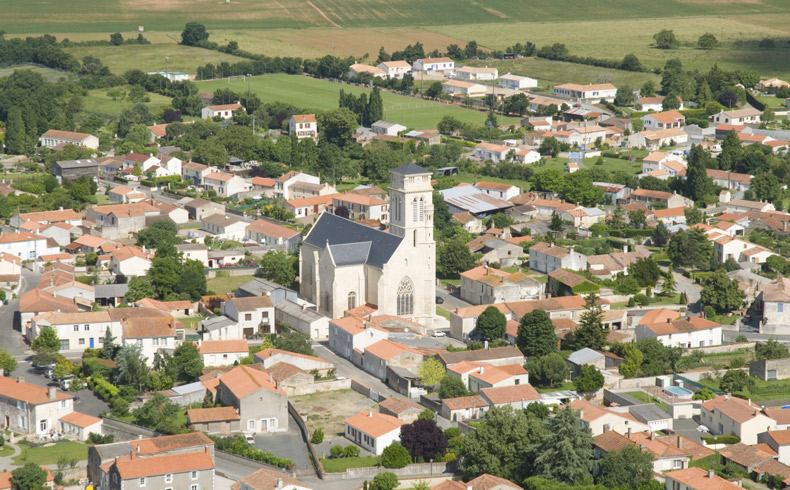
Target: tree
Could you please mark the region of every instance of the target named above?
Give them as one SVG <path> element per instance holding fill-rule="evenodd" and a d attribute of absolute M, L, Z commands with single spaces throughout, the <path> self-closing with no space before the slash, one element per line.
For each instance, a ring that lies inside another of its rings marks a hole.
<path fill-rule="evenodd" d="M 200 356 L 200 351 L 196 344 L 189 342 L 184 342 L 174 350 L 172 361 L 176 367 L 178 380 L 187 383 L 195 381 L 202 373 L 204 366 L 203 362 Z"/>
<path fill-rule="evenodd" d="M 557 351 L 558 345 L 558 339 L 555 332 L 554 327 L 548 315 L 542 310 L 536 309 L 531 312 L 524 315 L 521 319 L 517 332 L 516 345 L 526 357 L 541 357 Z"/>
<path fill-rule="evenodd" d="M 274 347 L 278 349 L 310 356 L 316 356 L 312 349 L 312 342 L 309 335 L 298 331 L 290 331 L 290 332 L 278 335 L 274 341 Z"/>
<path fill-rule="evenodd" d="M 463 448 L 464 459 L 460 466 L 466 480 L 475 478 L 480 475 L 486 473 L 510 480 L 519 482 L 530 475 L 531 469 L 525 462 L 531 461 L 535 451 L 533 445 L 543 440 L 543 424 L 537 419 L 529 416 L 522 410 L 515 411 L 509 406 L 491 408 L 485 415 L 485 422 L 474 431 L 468 433 L 464 439 Z"/>
<path fill-rule="evenodd" d="M 146 247 L 154 249 L 158 249 L 165 245 L 174 245 L 180 242 L 177 236 L 178 231 L 176 226 L 172 221 L 166 220 L 160 220 L 153 223 L 149 226 L 139 231 L 137 237 L 137 245 L 141 247 Z"/>
<path fill-rule="evenodd" d="M 656 47 L 660 49 L 674 49 L 679 46 L 679 42 L 672 30 L 664 29 L 654 35 L 653 38 L 655 42 Z"/>
<path fill-rule="evenodd" d="M 47 471 L 38 464 L 33 462 L 28 462 L 23 466 L 12 471 L 11 474 L 11 480 L 12 488 L 16 490 L 42 490 L 47 480 Z"/>
<path fill-rule="evenodd" d="M 139 276 L 133 277 L 128 281 L 128 290 L 123 300 L 128 303 L 133 303 L 144 298 L 152 298 L 156 296 L 156 289 L 150 279 L 144 276 Z"/>
<path fill-rule="evenodd" d="M 464 52 L 466 59 L 471 59 L 477 57 L 478 51 L 478 46 L 475 40 L 471 40 L 465 45 Z"/>
<path fill-rule="evenodd" d="M 618 87 L 614 101 L 615 105 L 620 106 L 628 106 L 633 105 L 634 101 L 634 96 L 633 91 L 628 85 Z"/>
<path fill-rule="evenodd" d="M 753 192 L 756 199 L 761 201 L 774 202 L 778 201 L 781 197 L 782 191 L 780 182 L 776 175 L 770 172 L 766 172 L 755 176 L 751 180 L 751 184 L 750 188 Z"/>
<path fill-rule="evenodd" d="M 750 391 L 754 388 L 755 382 L 755 378 L 751 376 L 745 371 L 737 369 L 732 370 L 728 370 L 722 377 L 719 382 L 719 390 L 730 393 L 742 391 Z"/>
<path fill-rule="evenodd" d="M 7 377 L 17 369 L 17 362 L 14 356 L 9 353 L 6 349 L 0 348 L 0 367 L 3 371 Z"/>
<path fill-rule="evenodd" d="M 186 24 L 184 29 L 181 34 L 181 44 L 191 46 L 195 46 L 209 39 L 209 34 L 204 25 L 196 22 L 190 22 Z"/>
<path fill-rule="evenodd" d="M 448 442 L 445 436 L 434 420 L 422 420 L 418 419 L 412 423 L 401 427 L 400 438 L 400 442 L 407 450 L 413 460 L 421 459 L 425 461 L 443 456 L 446 451 Z"/>
<path fill-rule="evenodd" d="M 149 369 L 147 363 L 147 359 L 143 356 L 141 347 L 136 344 L 122 346 L 117 355 L 115 379 L 117 385 L 127 385 L 134 386 L 140 393 L 148 383 L 149 379 Z"/>
<path fill-rule="evenodd" d="M 699 223 L 703 222 L 704 216 L 702 210 L 696 207 L 686 207 L 684 210 L 684 215 L 686 220 L 686 224 L 689 226 Z"/>
<path fill-rule="evenodd" d="M 370 94 L 368 100 L 365 113 L 365 119 L 371 124 L 384 118 L 384 108 L 380 90 L 378 87 L 375 87 Z"/>
<path fill-rule="evenodd" d="M 640 373 L 642 364 L 644 360 L 643 354 L 634 343 L 629 343 L 627 344 L 618 344 L 622 346 L 622 351 L 618 354 L 625 360 L 619 367 L 619 373 L 628 378 L 637 377 Z"/>
<path fill-rule="evenodd" d="M 376 475 L 375 476 L 371 484 L 368 488 L 368 490 L 393 490 L 399 486 L 398 476 L 391 472 L 384 472 Z"/>
<path fill-rule="evenodd" d="M 580 349 L 586 347 L 596 350 L 602 349 L 605 344 L 608 331 L 604 328 L 603 319 L 603 312 L 601 306 L 597 304 L 598 296 L 594 294 L 590 294 L 585 299 L 585 310 L 581 315 L 579 323 L 580 327 L 575 331 L 570 333 L 566 338 L 569 344 L 575 349 Z"/>
<path fill-rule="evenodd" d="M 281 285 L 288 287 L 296 280 L 296 273 L 291 260 L 284 251 L 272 251 L 267 252 L 262 258 L 260 262 L 264 277 L 269 280 Z"/>
<path fill-rule="evenodd" d="M 393 442 L 383 450 L 380 460 L 382 466 L 386 468 L 401 468 L 406 466 L 412 462 L 408 451 L 399 442 Z"/>
<path fill-rule="evenodd" d="M 577 390 L 581 392 L 594 392 L 598 390 L 603 386 L 604 380 L 603 375 L 594 366 L 588 365 L 582 365 L 580 372 L 573 380 L 574 385 Z"/>
<path fill-rule="evenodd" d="M 437 81 L 430 84 L 425 91 L 425 95 L 430 98 L 437 98 L 441 94 L 442 90 L 442 83 Z"/>
<path fill-rule="evenodd" d="M 713 34 L 709 33 L 705 33 L 699 37 L 697 44 L 699 48 L 703 49 L 708 50 L 715 48 L 718 44 L 718 40 Z"/>
<path fill-rule="evenodd" d="M 462 236 L 457 235 L 449 239 L 439 243 L 437 247 L 437 274 L 443 278 L 458 278 L 460 273 L 475 267 L 476 262 Z"/>
<path fill-rule="evenodd" d="M 109 326 L 105 329 L 105 334 L 103 338 L 101 352 L 101 357 L 110 360 L 114 359 L 116 353 L 117 347 L 115 344 L 115 337 L 113 336 Z"/>
<path fill-rule="evenodd" d="M 652 80 L 647 80 L 642 86 L 640 90 L 640 97 L 654 97 L 656 94 L 655 90 L 655 85 Z"/>
<path fill-rule="evenodd" d="M 505 332 L 507 319 L 495 306 L 488 306 L 480 315 L 477 320 L 475 330 L 480 337 L 489 340 L 494 340 L 503 337 Z"/>
<path fill-rule="evenodd" d="M 206 294 L 207 288 L 207 282 L 203 263 L 198 260 L 192 259 L 188 259 L 181 265 L 180 280 L 176 288 L 179 293 L 187 295 L 193 301 L 197 301 L 202 296 Z"/>
<path fill-rule="evenodd" d="M 319 128 L 321 131 L 323 141 L 333 144 L 341 148 L 352 142 L 352 135 L 356 130 L 359 125 L 357 115 L 346 107 L 319 114 Z"/>
<path fill-rule="evenodd" d="M 558 411 L 555 417 L 547 419 L 545 435 L 540 441 L 536 450 L 536 455 L 534 462 L 536 473 L 549 479 L 572 485 L 577 485 L 590 477 L 593 462 L 592 437 L 588 426 L 583 426 L 577 413 L 567 407 Z"/>
<path fill-rule="evenodd" d="M 30 143 L 30 139 L 27 134 L 26 128 L 21 109 L 15 108 L 8 113 L 6 124 L 5 144 L 8 154 L 21 154 L 30 153 L 32 149 Z"/>
<path fill-rule="evenodd" d="M 693 400 L 697 400 L 704 401 L 713 399 L 717 396 L 708 388 L 703 388 L 696 391 L 693 396 Z"/>
<path fill-rule="evenodd" d="M 667 244 L 670 238 L 670 233 L 665 224 L 661 221 L 659 221 L 651 236 L 652 241 L 655 246 L 661 247 Z"/>
<path fill-rule="evenodd" d="M 780 343 L 773 339 L 769 339 L 766 343 L 757 343 L 755 347 L 755 356 L 757 360 L 766 360 L 790 357 L 790 353 L 785 345 Z"/>
<path fill-rule="evenodd" d="M 560 216 L 556 212 L 552 212 L 549 228 L 550 230 L 557 232 L 561 231 L 563 226 L 563 222 Z"/>
<path fill-rule="evenodd" d="M 707 267 L 714 252 L 712 245 L 703 231 L 696 228 L 692 228 L 686 231 L 682 230 L 676 233 L 671 238 L 667 250 L 667 255 L 674 266 L 683 267 L 691 267 L 699 269 Z"/>
<path fill-rule="evenodd" d="M 650 287 L 655 287 L 661 275 L 661 271 L 659 268 L 657 263 L 650 257 L 640 258 L 629 268 L 629 275 L 635 279 L 641 288 Z"/>
<path fill-rule="evenodd" d="M 599 471 L 595 482 L 609 488 L 637 490 L 642 486 L 650 482 L 653 477 L 653 455 L 647 451 L 642 451 L 635 445 L 629 445 L 620 450 L 607 452 L 598 462 Z"/>
<path fill-rule="evenodd" d="M 465 384 L 460 378 L 447 374 L 446 374 L 441 378 L 438 393 L 440 399 L 446 399 L 462 397 L 468 395 L 468 391 Z"/>
<path fill-rule="evenodd" d="M 717 271 L 710 275 L 700 293 L 700 299 L 702 304 L 712 306 L 717 312 L 721 314 L 729 312 L 740 307 L 745 299 L 745 293 L 738 286 L 738 282 L 729 278 L 724 271 Z"/>
<path fill-rule="evenodd" d="M 49 327 L 43 327 L 40 331 L 38 336 L 31 342 L 31 348 L 37 353 L 33 356 L 35 362 L 40 365 L 55 363 L 57 353 L 61 346 L 60 341 L 54 329 Z"/>
<path fill-rule="evenodd" d="M 431 357 L 422 362 L 418 372 L 418 376 L 422 381 L 424 386 L 434 386 L 438 384 L 446 374 L 445 368 L 439 361 L 432 357 Z"/>
<path fill-rule="evenodd" d="M 625 55 L 623 59 L 620 64 L 619 69 L 629 71 L 633 71 L 637 72 L 644 71 L 644 68 L 636 55 L 632 53 L 628 53 L 630 54 Z"/>
<path fill-rule="evenodd" d="M 639 229 L 643 229 L 646 224 L 646 218 L 645 211 L 641 209 L 636 209 L 638 210 L 629 211 L 628 215 L 629 217 L 629 222 L 635 227 Z"/>
<path fill-rule="evenodd" d="M 707 176 L 707 170 L 710 158 L 706 151 L 699 145 L 693 145 L 689 154 L 685 187 L 686 195 L 694 201 L 702 200 L 705 196 L 712 193 L 714 186 L 711 178 Z"/>
<path fill-rule="evenodd" d="M 530 374 L 530 381 L 539 385 L 552 387 L 554 384 L 562 382 L 570 376 L 569 368 L 564 358 L 558 352 L 553 352 L 536 359 L 530 359 L 527 365 L 528 370 Z"/>
<path fill-rule="evenodd" d="M 549 156 L 555 158 L 561 150 L 560 143 L 553 136 L 547 137 L 549 138 L 544 138 L 539 147 L 538 152 L 543 156 Z"/>
<path fill-rule="evenodd" d="M 171 401 L 161 393 L 156 393 L 153 397 L 133 412 L 135 419 L 135 423 L 155 430 L 167 434 L 177 434 L 184 428 L 177 423 L 179 413 L 183 409 Z"/>

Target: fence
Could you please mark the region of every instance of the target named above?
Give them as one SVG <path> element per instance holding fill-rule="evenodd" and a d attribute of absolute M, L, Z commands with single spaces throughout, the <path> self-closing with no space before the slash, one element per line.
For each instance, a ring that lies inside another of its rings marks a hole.
<path fill-rule="evenodd" d="M 104 435 L 115 435 L 115 442 L 122 441 L 135 440 L 143 438 L 150 438 L 162 435 L 159 432 L 130 423 L 124 422 L 113 418 L 103 417 L 102 431 Z"/>
<path fill-rule="evenodd" d="M 447 463 L 443 462 L 425 463 L 410 464 L 402 468 L 386 468 L 377 466 L 354 468 L 348 468 L 345 472 L 339 473 L 326 473 L 323 478 L 326 480 L 337 480 L 367 478 L 372 478 L 384 471 L 393 473 L 400 478 L 407 477 L 425 477 L 446 474 L 453 474 L 458 471 L 459 459 Z"/>
<path fill-rule="evenodd" d="M 310 457 L 318 477 L 323 479 L 325 473 L 317 453 L 310 439 L 310 435 L 306 425 L 302 417 L 290 401 L 288 401 L 288 411 L 299 427 L 303 438 L 307 446 Z"/>
<path fill-rule="evenodd" d="M 374 401 L 378 402 L 382 401 L 387 398 L 383 396 L 380 393 L 365 385 L 357 381 L 352 379 L 351 382 L 351 388 L 361 394 L 372 399 Z"/>
<path fill-rule="evenodd" d="M 673 376 L 673 380 L 679 380 L 683 382 L 683 386 L 687 389 L 692 391 L 696 391 L 704 388 L 708 388 L 708 387 L 686 377 L 676 374 Z M 715 395 L 720 395 L 724 393 L 719 391 L 711 390 Z"/>

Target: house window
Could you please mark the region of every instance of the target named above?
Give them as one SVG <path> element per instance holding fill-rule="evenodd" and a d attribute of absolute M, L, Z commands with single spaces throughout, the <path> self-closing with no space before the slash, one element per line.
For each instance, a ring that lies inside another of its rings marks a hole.
<path fill-rule="evenodd" d="M 190 486 L 190 490 L 199 490 L 199 486 L 198 484 L 194 484 Z"/>
<path fill-rule="evenodd" d="M 83 345 L 85 344 L 85 340 L 84 338 L 80 338 L 79 341 L 79 345 Z"/>
<path fill-rule="evenodd" d="M 252 315 L 251 313 L 247 313 L 246 315 L 245 313 L 245 321 L 251 321 L 252 319 Z"/>
<path fill-rule="evenodd" d="M 87 324 L 86 323 L 83 327 L 83 331 L 89 331 L 90 329 L 89 325 Z"/>
<path fill-rule="evenodd" d="M 48 430 L 48 423 L 46 419 L 42 419 L 44 420 L 40 420 L 39 424 L 39 428 L 40 432 L 44 432 Z"/>
<path fill-rule="evenodd" d="M 67 340 L 60 340 L 61 344 L 60 350 L 69 350 L 70 345 L 69 340 L 65 339 Z"/>
<path fill-rule="evenodd" d="M 79 331 L 79 327 L 78 325 L 74 325 L 74 327 L 73 327 L 75 332 L 78 332 Z"/>
<path fill-rule="evenodd" d="M 61 403 L 61 408 L 66 408 L 66 400 L 62 400 Z"/>
<path fill-rule="evenodd" d="M 356 308 L 357 297 L 356 292 L 351 291 L 353 292 L 349 292 L 348 297 L 348 310 L 352 310 L 352 309 Z"/>
<path fill-rule="evenodd" d="M 255 421 L 254 419 L 250 419 L 249 421 L 248 419 L 248 430 L 255 430 Z"/>
<path fill-rule="evenodd" d="M 777 304 L 777 312 L 782 313 L 783 311 L 783 302 L 782 304 L 781 302 Z"/>
<path fill-rule="evenodd" d="M 682 460 L 678 459 L 674 460 L 673 461 L 673 469 L 681 469 L 683 466 Z"/>
<path fill-rule="evenodd" d="M 139 487 L 145 487 L 147 482 L 145 477 L 141 477 L 139 480 Z"/>

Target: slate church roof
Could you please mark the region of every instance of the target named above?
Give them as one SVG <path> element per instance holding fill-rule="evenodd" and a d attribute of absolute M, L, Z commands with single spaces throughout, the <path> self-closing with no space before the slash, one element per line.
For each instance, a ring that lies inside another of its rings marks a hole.
<path fill-rule="evenodd" d="M 304 241 L 320 249 L 328 247 L 337 266 L 349 265 L 366 264 L 382 269 L 396 251 L 401 242 L 402 238 L 392 234 L 371 228 L 325 211 L 319 218 L 307 236 Z"/>

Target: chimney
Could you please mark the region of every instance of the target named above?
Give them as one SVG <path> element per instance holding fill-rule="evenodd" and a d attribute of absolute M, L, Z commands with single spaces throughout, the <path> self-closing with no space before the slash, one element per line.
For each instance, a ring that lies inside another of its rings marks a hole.
<path fill-rule="evenodd" d="M 609 425 L 607 424 L 606 423 L 603 427 L 603 431 L 604 433 L 609 431 L 610 429 Z"/>
<path fill-rule="evenodd" d="M 623 253 L 628 253 L 629 249 L 629 246 L 628 245 L 624 245 L 623 248 Z"/>
<path fill-rule="evenodd" d="M 21 383 L 20 384 L 25 382 L 25 380 L 24 376 L 20 375 L 18 376 L 17 377 L 17 383 Z"/>
<path fill-rule="evenodd" d="M 2 368 L 0 368 L 0 377 L 2 377 L 6 374 L 4 374 L 4 369 Z"/>
<path fill-rule="evenodd" d="M 136 459 L 136 457 L 137 453 L 134 451 L 133 450 L 130 454 L 130 459 L 132 460 Z"/>
<path fill-rule="evenodd" d="M 628 439 L 631 439 L 632 432 L 630 426 L 627 431 L 627 435 Z"/>
<path fill-rule="evenodd" d="M 649 438 L 650 440 L 654 440 L 655 439 L 655 435 L 654 432 L 650 431 L 649 434 Z"/>
<path fill-rule="evenodd" d="M 275 490 L 281 490 L 283 487 L 283 480 L 282 478 L 278 478 L 276 483 Z"/>
<path fill-rule="evenodd" d="M 485 367 L 481 366 L 479 368 L 479 374 L 483 374 L 484 372 L 484 368 Z"/>
<path fill-rule="evenodd" d="M 269 379 L 270 383 L 273 382 L 273 377 L 271 373 L 269 375 Z"/>
<path fill-rule="evenodd" d="M 708 472 L 707 477 L 711 479 L 714 477 L 714 471 L 713 469 L 709 469 Z"/>
<path fill-rule="evenodd" d="M 368 413 L 368 417 L 372 418 L 372 411 L 369 411 Z"/>
<path fill-rule="evenodd" d="M 306 310 L 306 304 L 303 303 L 301 306 L 302 311 Z"/>
<path fill-rule="evenodd" d="M 51 400 L 55 400 L 57 391 L 56 387 L 49 387 L 48 390 L 48 399 Z"/>
<path fill-rule="evenodd" d="M 677 444 L 678 449 L 683 449 L 682 438 L 682 436 L 678 435 Z"/>
<path fill-rule="evenodd" d="M 138 442 L 137 447 L 137 451 L 139 452 L 140 450 L 140 446 Z"/>

